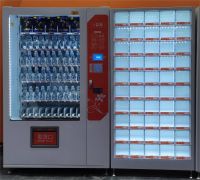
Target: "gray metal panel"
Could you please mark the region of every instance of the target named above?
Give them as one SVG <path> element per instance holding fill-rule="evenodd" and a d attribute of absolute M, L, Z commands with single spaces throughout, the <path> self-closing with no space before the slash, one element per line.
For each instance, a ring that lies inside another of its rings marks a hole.
<path fill-rule="evenodd" d="M 102 120 L 98 121 L 87 121 L 87 165 L 101 165 L 103 169 L 104 168 L 109 168 L 110 166 L 110 119 L 109 112 Z M 98 8 L 93 9 L 88 9 L 87 14 L 87 23 L 94 15 L 99 14 L 105 14 L 109 16 L 109 9 L 103 8 Z M 109 58 L 108 61 L 110 60 Z"/>
<path fill-rule="evenodd" d="M 87 121 L 86 112 L 86 106 L 87 100 L 85 94 L 87 93 L 86 80 L 86 48 L 85 44 L 86 40 L 86 9 L 80 9 L 72 8 L 74 9 L 58 8 L 4 8 L 3 11 L 3 61 L 4 59 L 3 67 L 4 71 L 3 78 L 3 94 L 4 98 L 3 102 L 4 108 L 4 161 L 3 163 L 4 167 L 26 167 L 27 164 L 30 167 L 38 167 L 43 166 L 47 167 L 68 166 L 66 167 L 84 166 L 86 163 L 86 119 Z M 9 82 L 9 66 L 8 61 L 9 57 L 8 52 L 9 45 L 8 44 L 8 21 L 9 15 L 13 15 L 17 14 L 22 15 L 67 15 L 72 10 L 79 11 L 81 20 L 80 19 L 81 39 L 81 47 L 80 51 L 81 59 L 81 70 L 80 68 L 81 75 L 81 79 L 80 110 L 81 116 L 80 121 L 72 122 L 74 121 L 69 122 L 53 121 L 54 122 L 46 121 L 25 121 L 10 121 L 9 116 L 9 98 L 8 93 L 9 85 L 8 80 Z M 30 126 L 58 126 L 60 134 L 59 133 L 59 138 L 60 143 L 59 148 L 39 148 L 34 149 L 30 147 Z"/>
<path fill-rule="evenodd" d="M 200 8 L 198 8 L 197 10 L 196 8 L 197 22 L 197 47 L 196 52 L 197 50 L 196 56 L 197 54 L 196 63 L 196 140 L 196 161 L 195 166 L 196 164 L 195 170 L 198 172 L 200 172 L 200 138 L 199 140 L 200 134 L 200 129 L 199 131 L 200 125 L 199 119 L 200 117 L 200 109 L 199 111 L 200 105 L 200 72 Z"/>
<path fill-rule="evenodd" d="M 192 66 L 191 83 L 192 83 L 191 88 L 191 98 L 192 96 L 191 104 L 192 102 L 191 109 L 191 114 L 192 112 L 191 119 L 191 145 L 192 143 L 191 152 L 191 160 L 151 160 L 139 159 L 135 160 L 127 159 L 115 159 L 114 156 L 114 102 L 114 88 L 113 84 L 114 80 L 114 75 L 113 71 L 114 63 L 113 59 L 114 45 L 113 39 L 114 35 L 113 29 L 114 25 L 114 12 L 118 11 L 139 10 L 145 10 L 143 9 L 112 9 L 110 15 L 110 30 L 111 52 L 111 168 L 122 169 L 149 169 L 170 170 L 194 170 L 195 166 L 195 144 L 194 140 L 195 136 L 195 9 L 191 8 L 163 8 L 166 9 L 191 9 L 192 11 L 192 55 L 191 59 L 192 63 L 191 68 Z M 160 10 L 156 8 L 152 10 Z M 148 9 L 151 10 L 153 9 Z"/>

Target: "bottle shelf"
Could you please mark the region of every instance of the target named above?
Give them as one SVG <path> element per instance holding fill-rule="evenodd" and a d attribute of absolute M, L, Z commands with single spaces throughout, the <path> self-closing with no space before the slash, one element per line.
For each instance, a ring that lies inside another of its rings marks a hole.
<path fill-rule="evenodd" d="M 53 48 L 25 48 L 27 49 L 21 48 L 20 51 L 61 51 L 59 50 L 66 51 L 71 50 L 75 51 L 79 51 L 79 49 L 78 48 L 74 49 L 70 48 L 55 48 L 51 47 Z"/>
<path fill-rule="evenodd" d="M 60 83 L 58 84 L 63 83 L 64 85 L 64 83 L 68 84 L 66 83 L 71 84 L 78 84 L 81 82 L 79 81 L 22 81 L 21 80 L 22 84 L 39 84 L 54 83 Z"/>
<path fill-rule="evenodd" d="M 34 64 L 26 65 L 21 64 L 21 67 L 25 67 L 23 68 L 28 67 L 80 67 L 80 65 L 76 64 L 78 65 L 73 65 L 75 64 L 71 65 L 67 64 L 59 65 L 54 65 L 42 64 L 38 64 L 32 65 Z"/>
<path fill-rule="evenodd" d="M 80 35 L 80 32 L 21 32 L 20 35 L 63 35 L 61 36 L 66 35 Z"/>
<path fill-rule="evenodd" d="M 80 103 L 80 100 L 23 100 L 20 102 L 25 103 Z"/>
<path fill-rule="evenodd" d="M 43 115 L 45 116 L 41 116 L 37 115 L 39 116 L 35 116 L 29 115 L 31 116 L 22 115 L 22 119 L 39 119 L 37 120 L 46 119 L 53 119 L 51 120 L 57 119 L 55 120 L 60 119 L 66 120 L 67 119 L 74 120 L 72 119 L 79 120 L 80 118 L 80 114 L 77 116 L 62 116 L 64 115 L 56 116 L 58 115 L 53 116 L 51 115 L 47 116 Z"/>

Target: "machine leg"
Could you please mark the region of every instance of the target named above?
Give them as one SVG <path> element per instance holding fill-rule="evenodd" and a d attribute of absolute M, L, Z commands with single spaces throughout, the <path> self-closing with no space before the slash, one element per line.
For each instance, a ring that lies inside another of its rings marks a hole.
<path fill-rule="evenodd" d="M 105 176 L 108 176 L 108 169 L 105 169 Z"/>
<path fill-rule="evenodd" d="M 13 174 L 12 173 L 12 170 L 10 169 L 9 169 L 5 172 L 9 175 Z"/>
<path fill-rule="evenodd" d="M 190 175 L 189 179 L 193 179 L 193 173 L 194 172 L 190 171 Z"/>
<path fill-rule="evenodd" d="M 112 173 L 113 171 L 112 175 L 113 177 L 117 176 L 115 174 L 115 169 L 112 169 Z"/>
<path fill-rule="evenodd" d="M 197 179 L 200 179 L 200 175 L 198 171 L 197 174 Z"/>

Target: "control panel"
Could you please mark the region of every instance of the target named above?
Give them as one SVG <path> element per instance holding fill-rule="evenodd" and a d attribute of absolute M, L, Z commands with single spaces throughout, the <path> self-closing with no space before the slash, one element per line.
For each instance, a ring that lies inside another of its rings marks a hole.
<path fill-rule="evenodd" d="M 108 87 L 109 83 L 108 70 L 109 66 L 108 61 L 108 37 L 109 39 L 108 31 L 109 33 L 108 26 L 108 16 L 106 15 L 94 15 L 89 21 L 87 25 L 87 35 L 88 49 L 87 47 L 88 55 L 87 59 L 88 63 L 88 120 L 99 121 L 97 120 L 102 120 L 104 116 L 108 113 Z"/>

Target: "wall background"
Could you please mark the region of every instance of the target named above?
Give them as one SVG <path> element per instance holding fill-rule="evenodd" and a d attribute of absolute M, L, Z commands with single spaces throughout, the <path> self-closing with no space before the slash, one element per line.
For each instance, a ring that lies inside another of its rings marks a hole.
<path fill-rule="evenodd" d="M 3 137 L 2 133 L 3 129 L 2 127 L 3 121 L 3 103 L 2 78 L 3 74 L 2 69 L 2 19 L 2 7 L 5 6 L 26 7 L 92 7 L 107 6 L 113 8 L 137 8 L 142 7 L 140 8 L 157 7 L 195 7 L 200 6 L 200 0 L 0 0 L 0 143 L 4 142 L 3 141 Z"/>

